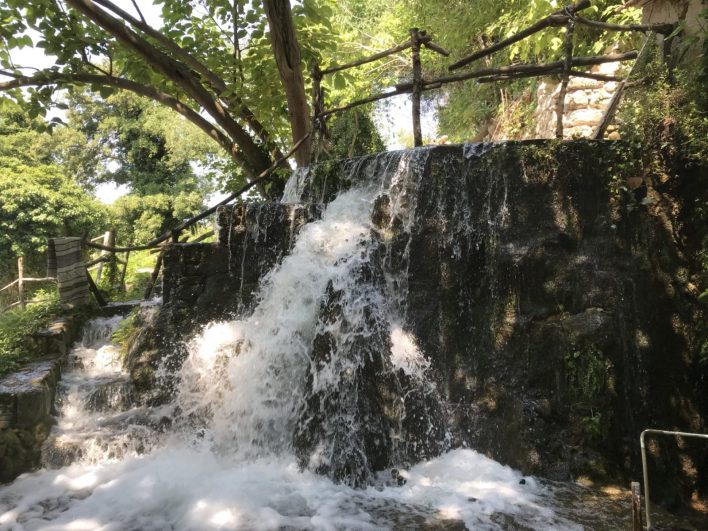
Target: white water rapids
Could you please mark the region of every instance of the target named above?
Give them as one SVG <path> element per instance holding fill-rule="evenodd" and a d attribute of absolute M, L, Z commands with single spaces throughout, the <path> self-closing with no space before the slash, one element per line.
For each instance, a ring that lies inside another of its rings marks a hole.
<path fill-rule="evenodd" d="M 27 474 L 0 489 L 0 530 L 61 530 L 358 529 L 458 529 L 461 521 L 470 529 L 576 529 L 581 527 L 554 513 L 552 493 L 541 484 L 470 449 L 458 449 L 399 473 L 407 482 L 399 487 L 388 472 L 367 489 L 354 489 L 300 468 L 290 446 L 293 428 L 300 406 L 318 312 L 327 283 L 356 296 L 354 272 L 368 257 L 373 202 L 383 188 L 400 188 L 401 169 L 390 184 L 375 183 L 343 193 L 327 206 L 322 218 L 303 227 L 289 256 L 262 280 L 258 301 L 251 315 L 232 322 L 212 323 L 190 345 L 190 353 L 180 371 L 181 384 L 172 411 L 180 411 L 169 434 L 155 428 L 163 412 L 129 409 L 119 400 L 109 400 L 100 407 L 90 407 L 89 390 L 81 391 L 82 381 L 106 385 L 106 379 L 122 380 L 117 349 L 103 345 L 76 345 L 73 355 L 84 362 L 63 377 L 66 390 L 53 436 L 79 442 L 83 449 L 72 464 Z M 410 335 L 398 325 L 391 325 L 392 362 L 403 370 L 423 374 L 429 365 Z"/>

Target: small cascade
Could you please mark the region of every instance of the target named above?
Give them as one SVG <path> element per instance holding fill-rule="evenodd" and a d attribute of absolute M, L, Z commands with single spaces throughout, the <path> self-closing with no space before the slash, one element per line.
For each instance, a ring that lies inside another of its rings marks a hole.
<path fill-rule="evenodd" d="M 97 463 L 110 459 L 119 459 L 127 455 L 138 455 L 149 450 L 157 437 L 151 424 L 149 412 L 134 407 L 133 385 L 123 367 L 119 348 L 111 343 L 111 336 L 123 318 L 117 316 L 108 318 L 96 318 L 86 324 L 82 338 L 72 349 L 68 356 L 68 368 L 59 384 L 56 402 L 57 422 L 43 448 L 42 454 L 43 466 L 50 468 L 65 466 L 74 462 Z"/>

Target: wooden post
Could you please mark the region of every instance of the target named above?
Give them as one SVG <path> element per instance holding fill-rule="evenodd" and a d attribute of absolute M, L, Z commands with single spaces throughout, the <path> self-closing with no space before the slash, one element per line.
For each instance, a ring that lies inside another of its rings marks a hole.
<path fill-rule="evenodd" d="M 315 122 L 318 127 L 321 127 L 322 119 L 318 117 L 324 110 L 324 90 L 321 85 L 323 74 L 317 63 L 314 63 L 311 71 L 311 75 L 313 84 L 312 91 L 312 98 L 313 114 Z"/>
<path fill-rule="evenodd" d="M 125 291 L 125 279 L 129 260 L 130 252 L 131 251 L 127 251 L 126 253 L 122 271 L 120 279 L 120 283 L 119 285 L 121 290 Z"/>
<path fill-rule="evenodd" d="M 561 85 L 556 106 L 556 114 L 557 118 L 556 131 L 556 138 L 563 139 L 563 125 L 564 105 L 572 64 L 573 38 L 575 20 L 573 14 L 570 14 L 566 28 L 565 43 L 565 61 L 564 65 Z"/>
<path fill-rule="evenodd" d="M 422 73 L 420 57 L 420 33 L 417 27 L 410 29 L 412 47 L 413 84 L 412 93 L 412 111 L 413 129 L 414 147 L 418 147 L 422 146 L 422 135 L 420 119 L 420 105 L 422 89 Z"/>
<path fill-rule="evenodd" d="M 110 252 L 110 260 L 108 263 L 108 270 L 109 288 L 113 288 L 115 285 L 117 273 L 117 264 L 116 259 L 117 257 L 115 252 Z M 115 230 L 112 229 L 108 231 L 108 244 L 111 248 L 115 247 Z"/>
<path fill-rule="evenodd" d="M 159 253 L 157 259 L 156 264 L 144 294 L 144 299 L 147 300 L 149 299 L 151 295 L 157 280 L 162 264 L 164 251 Z"/>
<path fill-rule="evenodd" d="M 312 91 L 313 125 L 313 131 L 317 136 L 313 140 L 313 161 L 317 161 L 322 151 L 326 150 L 325 141 L 329 136 L 326 124 L 326 119 L 322 114 L 324 111 L 324 103 L 325 91 L 321 84 L 324 75 L 318 64 L 314 63 L 311 70 L 311 75 L 313 84 Z"/>
<path fill-rule="evenodd" d="M 24 310 L 26 306 L 24 292 L 24 259 L 21 255 L 17 260 L 18 276 L 19 305 Z"/>
<path fill-rule="evenodd" d="M 640 486 L 639 482 L 631 482 L 632 511 L 632 531 L 642 531 L 641 506 L 641 497 Z"/>
<path fill-rule="evenodd" d="M 103 262 L 100 262 L 97 269 L 96 273 L 96 277 L 95 284 L 99 284 L 101 280 L 103 266 Z M 111 235 L 111 231 L 105 231 L 103 238 L 103 242 L 102 242 L 104 246 L 109 246 L 110 239 Z M 104 256 L 109 251 L 102 250 L 99 256 Z"/>

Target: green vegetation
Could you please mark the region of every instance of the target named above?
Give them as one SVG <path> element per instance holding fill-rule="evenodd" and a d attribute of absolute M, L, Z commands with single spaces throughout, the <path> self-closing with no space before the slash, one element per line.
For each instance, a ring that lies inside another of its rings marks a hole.
<path fill-rule="evenodd" d="M 513 34 L 562 7 L 563 3 L 550 0 L 527 1 L 513 0 L 502 2 L 487 0 L 470 3 L 463 0 L 446 1 L 440 0 L 346 0 L 337 3 L 335 24 L 344 40 L 330 60 L 334 65 L 370 54 L 369 50 L 381 50 L 404 41 L 411 26 L 426 30 L 438 44 L 450 52 L 452 58 L 459 58 Z M 431 104 L 435 105 L 439 123 L 438 134 L 447 135 L 451 141 L 465 141 L 483 137 L 492 118 L 503 118 L 510 137 L 517 134 L 535 105 L 535 81 L 521 80 L 498 84 L 481 84 L 471 81 L 447 86 L 445 90 L 426 93 Z M 549 28 L 481 61 L 478 67 L 494 67 L 519 62 L 542 62 L 556 60 L 562 57 L 563 28 Z M 357 69 L 349 76 L 350 91 L 361 96 L 376 88 L 391 85 L 410 77 L 410 62 L 407 58 L 387 60 Z M 578 55 L 597 55 L 612 47 L 633 49 L 639 41 L 626 35 L 578 26 L 574 34 L 574 52 Z M 639 22 L 641 11 L 634 8 L 620 8 L 625 2 L 618 0 L 594 0 L 591 7 L 583 12 L 583 16 L 615 23 Z M 429 78 L 446 74 L 451 59 L 422 49 L 423 76 Z M 352 93 L 343 96 L 352 99 Z"/>
<path fill-rule="evenodd" d="M 30 304 L 24 310 L 19 308 L 8 311 L 0 315 L 0 376 L 17 369 L 24 363 L 32 360 L 35 351 L 31 348 L 30 335 L 46 327 L 60 312 L 58 297 L 55 290 L 50 291 L 39 291 L 35 294 L 36 300 L 47 300 L 45 302 Z"/>
<path fill-rule="evenodd" d="M 108 214 L 103 205 L 91 198 L 59 163 L 54 155 L 56 140 L 45 130 L 41 120 L 30 118 L 27 110 L 4 100 L 0 105 L 0 208 L 0 284 L 5 284 L 16 278 L 16 260 L 18 256 L 25 256 L 26 276 L 45 276 L 46 268 L 45 250 L 48 237 L 71 235 L 79 236 L 103 230 L 108 221 Z"/>
<path fill-rule="evenodd" d="M 643 180 L 675 204 L 669 215 L 676 227 L 689 237 L 685 239 L 684 250 L 691 263 L 691 281 L 699 292 L 699 299 L 708 300 L 708 201 L 705 192 L 708 188 L 708 94 L 705 89 L 708 79 L 708 60 L 704 54 L 699 60 L 681 66 L 670 75 L 658 57 L 648 63 L 638 77 L 643 83 L 633 88 L 626 97 L 620 109 L 618 120 L 623 138 L 635 151 L 642 154 Z"/>
<path fill-rule="evenodd" d="M 370 115 L 370 109 L 362 108 L 356 108 L 349 112 L 335 116 L 328 122 L 328 131 L 330 139 L 323 148 L 323 155 L 317 160 L 335 160 L 348 158 L 385 151 L 384 143 Z"/>
<path fill-rule="evenodd" d="M 111 342 L 120 347 L 121 355 L 124 360 L 127 356 L 130 344 L 139 331 L 139 329 L 136 323 L 136 318 L 140 309 L 139 307 L 135 307 L 130 313 L 119 325 L 117 329 L 113 333 L 111 337 Z"/>

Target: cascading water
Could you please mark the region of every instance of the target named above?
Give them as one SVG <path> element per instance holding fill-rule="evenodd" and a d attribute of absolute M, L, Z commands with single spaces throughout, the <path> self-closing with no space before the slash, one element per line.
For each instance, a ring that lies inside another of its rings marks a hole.
<path fill-rule="evenodd" d="M 132 383 L 122 366 L 119 348 L 112 344 L 110 338 L 122 320 L 121 315 L 109 318 L 95 318 L 85 326 L 81 341 L 74 346 L 69 355 L 69 370 L 65 372 L 59 386 L 57 401 L 58 416 L 56 425 L 42 451 L 43 465 L 50 468 L 66 465 L 76 461 L 87 463 L 99 463 L 109 459 L 118 459 L 128 455 L 138 455 L 149 449 L 157 437 L 155 432 L 150 426 L 153 412 L 134 407 Z"/>
<path fill-rule="evenodd" d="M 22 477 L 0 491 L 0 529 L 402 529 L 443 527 L 460 520 L 471 529 L 572 529 L 578 526 L 554 514 L 550 492 L 536 482 L 469 449 L 448 450 L 449 438 L 445 426 L 446 413 L 430 374 L 429 362 L 406 327 L 405 304 L 407 245 L 405 236 L 415 211 L 415 193 L 426 150 L 382 155 L 363 172 L 357 162 L 351 162 L 349 180 L 359 183 L 327 205 L 320 220 L 303 226 L 289 255 L 263 279 L 252 311 L 235 321 L 209 324 L 189 345 L 189 354 L 179 370 L 179 387 L 168 414 L 174 419 L 168 434 L 135 430 L 135 425 L 154 426 L 157 421 L 139 423 L 135 411 L 127 422 L 104 422 L 101 411 L 129 407 L 121 399 L 101 400 L 91 413 L 88 382 L 113 385 L 123 379 L 110 346 L 82 345 L 73 350 L 84 369 L 65 376 L 65 397 L 53 447 L 61 446 L 62 438 L 78 441 L 101 440 L 101 452 L 74 453 L 75 462 L 59 469 L 47 469 Z M 303 196 L 303 174 L 297 172 L 286 188 L 286 201 L 297 201 Z M 166 412 L 149 410 L 147 417 L 158 420 Z"/>

